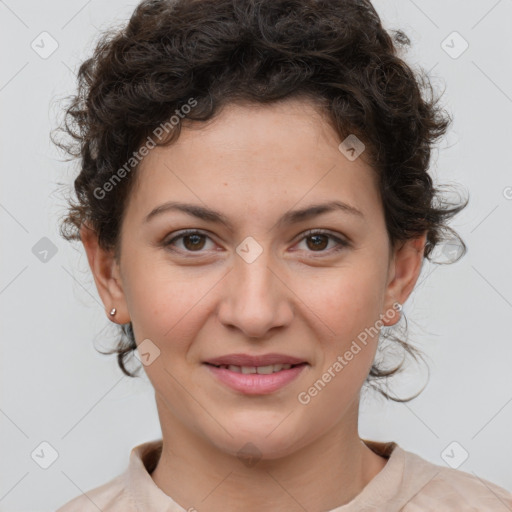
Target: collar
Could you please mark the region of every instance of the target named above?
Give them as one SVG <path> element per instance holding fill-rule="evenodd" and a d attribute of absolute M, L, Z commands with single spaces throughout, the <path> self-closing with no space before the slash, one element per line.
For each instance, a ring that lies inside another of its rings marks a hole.
<path fill-rule="evenodd" d="M 128 467 L 124 475 L 125 485 L 131 500 L 138 511 L 159 510 L 166 512 L 188 512 L 161 490 L 152 480 L 151 475 L 157 464 L 161 454 L 163 445 L 162 438 L 136 445 L 131 451 Z M 402 485 L 404 477 L 404 471 L 406 452 L 394 442 L 380 442 L 363 439 L 362 440 L 371 450 L 380 455 L 389 459 L 384 467 L 363 489 L 351 502 L 331 510 L 330 512 L 355 512 L 367 509 L 389 510 L 383 508 L 388 502 L 392 503 Z"/>

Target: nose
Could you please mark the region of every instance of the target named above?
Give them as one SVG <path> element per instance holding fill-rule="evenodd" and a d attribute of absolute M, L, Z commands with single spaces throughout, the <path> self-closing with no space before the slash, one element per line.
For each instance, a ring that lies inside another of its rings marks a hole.
<path fill-rule="evenodd" d="M 254 262 L 249 263 L 239 256 L 235 255 L 234 269 L 226 276 L 225 289 L 223 299 L 218 311 L 218 316 L 221 323 L 230 328 L 237 328 L 248 338 L 264 338 L 270 330 L 289 325 L 293 317 L 293 293 L 286 285 L 285 276 L 281 274 L 265 249 Z"/>

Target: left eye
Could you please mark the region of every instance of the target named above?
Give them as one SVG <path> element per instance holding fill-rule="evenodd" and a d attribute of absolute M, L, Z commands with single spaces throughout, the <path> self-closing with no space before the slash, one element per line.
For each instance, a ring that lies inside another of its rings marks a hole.
<path fill-rule="evenodd" d="M 349 245 L 347 242 L 327 232 L 321 231 L 307 231 L 301 238 L 300 243 L 305 242 L 309 252 L 328 252 L 329 242 L 334 242 L 334 247 L 329 248 L 337 251 Z M 166 246 L 178 246 L 177 241 L 181 241 L 182 246 L 176 248 L 184 252 L 201 252 L 207 245 L 206 240 L 212 241 L 209 236 L 199 231 L 191 230 L 192 231 L 183 232 L 163 244 Z"/>
<path fill-rule="evenodd" d="M 310 231 L 305 233 L 301 241 L 305 241 L 307 248 L 314 252 L 328 252 L 325 250 L 329 244 L 329 240 L 335 242 L 334 251 L 340 250 L 348 245 L 348 243 L 341 239 L 327 232 L 321 231 Z M 308 244 L 308 240 L 310 241 Z"/>

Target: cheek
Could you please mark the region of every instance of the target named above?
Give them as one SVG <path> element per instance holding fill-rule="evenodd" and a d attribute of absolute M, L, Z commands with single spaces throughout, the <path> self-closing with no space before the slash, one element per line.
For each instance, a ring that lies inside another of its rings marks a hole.
<path fill-rule="evenodd" d="M 142 255 L 133 254 L 126 262 L 126 279 L 125 294 L 130 315 L 137 341 L 141 341 L 146 338 L 154 339 L 160 348 L 165 350 L 177 348 L 175 341 L 186 339 L 185 331 L 189 331 L 194 324 L 198 325 L 198 321 L 195 317 L 198 313 L 201 300 L 211 287 L 208 280 L 200 279 L 178 272 L 169 265 L 163 264 L 144 264 L 144 259 Z"/>
<path fill-rule="evenodd" d="M 370 259 L 362 260 L 356 265 L 344 265 L 335 272 L 331 269 L 323 274 L 318 274 L 311 280 L 300 278 L 296 279 L 301 291 L 297 294 L 303 298 L 305 306 L 311 310 L 326 327 L 331 336 L 347 342 L 352 336 L 356 336 L 367 327 L 374 325 L 381 312 L 384 296 L 384 275 L 382 266 Z"/>
<path fill-rule="evenodd" d="M 318 337 L 320 351 L 319 364 L 307 385 L 302 391 L 300 406 L 304 418 L 322 418 L 322 421 L 317 420 L 310 435 L 314 436 L 338 422 L 357 399 L 374 359 L 379 337 L 375 325 L 381 311 L 383 297 L 382 284 L 382 275 L 378 264 L 372 267 L 369 263 L 360 267 L 348 267 L 341 270 L 336 276 L 330 275 L 317 281 L 318 286 L 308 293 L 307 306 L 316 313 L 323 326 L 329 326 L 322 329 L 327 335 Z"/>

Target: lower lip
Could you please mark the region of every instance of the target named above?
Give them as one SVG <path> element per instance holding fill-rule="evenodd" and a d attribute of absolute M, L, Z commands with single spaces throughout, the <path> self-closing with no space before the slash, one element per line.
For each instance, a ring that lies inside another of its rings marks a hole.
<path fill-rule="evenodd" d="M 206 363 L 207 368 L 222 382 L 231 388 L 242 393 L 251 395 L 268 394 L 273 392 L 283 387 L 295 379 L 304 370 L 307 365 L 305 363 L 286 370 L 282 370 L 271 374 L 244 374 L 217 367 Z"/>

